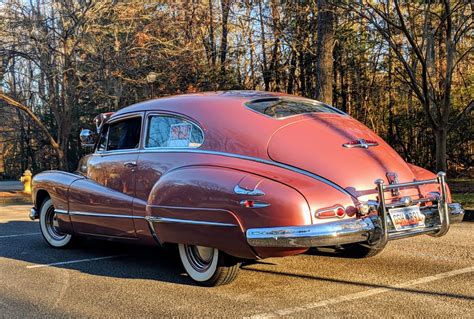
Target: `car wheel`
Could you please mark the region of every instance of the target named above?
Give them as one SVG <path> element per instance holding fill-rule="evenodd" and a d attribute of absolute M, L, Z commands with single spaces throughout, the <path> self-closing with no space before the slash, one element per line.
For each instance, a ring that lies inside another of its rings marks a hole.
<path fill-rule="evenodd" d="M 368 258 L 377 255 L 383 251 L 384 247 L 382 247 L 372 246 L 367 244 L 355 243 L 356 244 L 351 244 L 343 245 L 342 247 L 341 254 L 346 257 L 353 258 Z"/>
<path fill-rule="evenodd" d="M 41 206 L 39 219 L 40 223 L 40 229 L 43 236 L 47 243 L 51 246 L 55 248 L 61 248 L 66 247 L 72 244 L 73 236 L 69 234 L 65 234 L 60 231 L 58 225 L 57 216 L 54 210 L 54 207 L 51 199 L 47 199 Z"/>
<path fill-rule="evenodd" d="M 241 264 L 231 257 L 223 253 L 215 248 L 193 245 L 179 244 L 179 253 L 181 261 L 188 275 L 197 283 L 204 286 L 216 286 L 228 284 L 236 278 Z"/>

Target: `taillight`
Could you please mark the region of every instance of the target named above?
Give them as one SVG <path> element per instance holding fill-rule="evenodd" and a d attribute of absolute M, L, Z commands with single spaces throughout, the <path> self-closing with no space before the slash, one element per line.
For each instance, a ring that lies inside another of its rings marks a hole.
<path fill-rule="evenodd" d="M 339 207 L 336 210 L 336 216 L 340 218 L 343 218 L 346 213 L 344 209 L 345 208 Z"/>
<path fill-rule="evenodd" d="M 320 209 L 315 212 L 315 217 L 320 219 L 329 218 L 333 218 L 335 217 L 342 218 L 346 215 L 346 211 L 342 206 L 338 205 L 333 207 Z"/>
<path fill-rule="evenodd" d="M 250 200 L 241 200 L 240 203 L 241 206 L 248 208 L 262 208 L 270 206 L 270 204 L 266 202 L 262 201 Z"/>

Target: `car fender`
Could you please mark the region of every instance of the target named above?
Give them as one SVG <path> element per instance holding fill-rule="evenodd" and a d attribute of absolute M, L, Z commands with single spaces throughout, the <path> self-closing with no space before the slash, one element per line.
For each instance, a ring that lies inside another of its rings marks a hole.
<path fill-rule="evenodd" d="M 69 189 L 72 183 L 76 181 L 84 178 L 84 176 L 67 172 L 54 170 L 50 170 L 38 174 L 33 177 L 32 184 L 32 192 L 33 206 L 39 211 L 44 200 L 47 197 L 51 198 L 54 208 L 60 214 L 57 214 L 59 226 L 64 233 L 71 233 L 73 232 L 69 215 L 67 213 L 69 210 Z"/>
<path fill-rule="evenodd" d="M 428 170 L 418 166 L 412 164 L 408 164 L 416 179 L 417 180 L 423 180 L 436 179 L 437 175 L 434 173 Z M 426 195 L 430 192 L 440 192 L 439 185 L 440 184 L 428 184 L 420 186 L 420 190 L 422 194 Z M 452 202 L 450 189 L 448 184 L 446 184 L 447 192 L 447 196 L 448 204 Z"/>
<path fill-rule="evenodd" d="M 217 248 L 234 256 L 249 258 L 255 258 L 255 252 L 247 245 L 245 234 L 247 228 L 292 225 L 306 225 L 311 223 L 311 215 L 307 201 L 298 191 L 291 187 L 271 179 L 244 171 L 218 166 L 199 165 L 182 167 L 169 172 L 162 176 L 152 189 L 149 196 L 147 207 L 147 218 L 152 221 L 152 227 L 161 243 L 180 243 L 207 246 Z M 261 204 L 257 207 L 246 207 L 242 202 L 246 200 Z M 248 190 L 250 194 L 240 194 L 235 190 L 238 185 Z M 252 195 L 251 191 L 259 190 L 259 195 Z M 285 254 L 292 254 L 293 250 L 287 248 Z M 293 253 L 299 253 L 302 249 L 296 249 Z"/>

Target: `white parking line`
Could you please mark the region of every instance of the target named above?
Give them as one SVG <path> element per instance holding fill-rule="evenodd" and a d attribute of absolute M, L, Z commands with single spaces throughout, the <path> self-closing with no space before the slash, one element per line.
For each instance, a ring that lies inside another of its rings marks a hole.
<path fill-rule="evenodd" d="M 86 262 L 100 260 L 101 260 L 114 258 L 126 256 L 124 255 L 115 255 L 111 256 L 108 256 L 93 258 L 84 259 L 68 261 L 52 263 L 48 264 L 44 264 L 30 265 L 25 268 L 31 269 L 36 268 L 48 267 L 52 266 L 70 264 Z"/>
<path fill-rule="evenodd" d="M 10 238 L 15 237 L 28 236 L 39 235 L 42 233 L 38 232 L 34 232 L 36 233 L 25 233 L 21 234 L 7 235 L 1 235 L 0 238 Z"/>
<path fill-rule="evenodd" d="M 8 218 L 0 218 L 0 221 L 26 221 L 24 220 L 28 221 L 32 221 L 26 216 L 22 215 L 23 216 L 12 216 Z"/>
<path fill-rule="evenodd" d="M 356 293 L 346 295 L 317 302 L 315 302 L 300 306 L 277 310 L 271 312 L 253 315 L 249 318 L 258 319 L 292 315 L 294 313 L 318 308 L 363 298 L 407 287 L 414 286 L 427 283 L 438 280 L 472 272 L 474 271 L 474 266 L 465 268 L 420 278 L 409 281 L 384 288 L 375 288 Z"/>

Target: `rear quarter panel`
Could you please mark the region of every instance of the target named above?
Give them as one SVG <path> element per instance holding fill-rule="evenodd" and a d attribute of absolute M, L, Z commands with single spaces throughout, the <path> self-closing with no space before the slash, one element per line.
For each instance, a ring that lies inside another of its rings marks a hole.
<path fill-rule="evenodd" d="M 302 225 L 312 223 L 308 205 L 305 199 L 298 191 L 284 184 L 256 175 L 243 171 L 217 166 L 188 166 L 170 172 L 164 175 L 151 191 L 146 211 L 149 216 L 170 218 L 184 220 L 202 221 L 236 225 L 232 227 L 175 224 L 171 223 L 155 223 L 154 227 L 161 242 L 184 243 L 215 247 L 235 256 L 247 258 L 255 258 L 255 252 L 246 244 L 245 232 L 248 228 L 290 225 Z M 234 192 L 234 187 L 250 175 L 257 180 L 256 186 L 266 194 L 259 196 L 251 196 L 239 195 Z M 263 208 L 245 208 L 239 202 L 246 199 L 268 202 L 270 206 Z M 295 250 L 287 249 L 285 254 L 300 253 L 301 249 Z"/>

